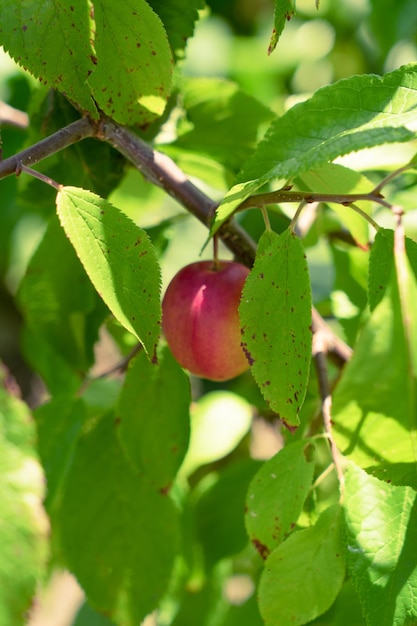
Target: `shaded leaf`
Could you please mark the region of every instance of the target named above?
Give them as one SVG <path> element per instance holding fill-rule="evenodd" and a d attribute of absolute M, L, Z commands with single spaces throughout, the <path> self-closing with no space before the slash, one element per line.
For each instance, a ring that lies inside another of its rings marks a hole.
<path fill-rule="evenodd" d="M 172 483 L 186 453 L 189 439 L 189 419 L 190 391 L 189 378 L 173 358 L 170 351 L 166 348 L 158 354 L 158 366 L 150 363 L 143 352 L 136 356 L 128 371 L 121 393 L 116 411 L 119 422 L 118 434 L 122 445 L 128 456 L 134 463 L 137 469 L 145 473 L 148 479 L 160 489 L 166 490 Z"/>
<path fill-rule="evenodd" d="M 351 575 L 365 614 L 368 626 L 389 626 L 415 623 L 417 616 L 417 509 L 416 492 L 409 487 L 395 487 L 371 477 L 351 462 L 346 473 L 346 486 L 344 506 L 346 533 L 348 570 Z"/>
<path fill-rule="evenodd" d="M 100 302 L 85 272 L 59 223 L 55 215 L 50 221 L 44 236 L 29 263 L 18 293 L 18 298 L 25 320 L 24 342 L 29 360 L 41 375 L 51 391 L 69 391 L 78 385 L 82 376 L 89 368 L 94 361 L 93 346 L 98 336 L 98 328 L 107 312 L 104 306 L 100 308 Z"/>
<path fill-rule="evenodd" d="M 109 414 L 92 423 L 77 447 L 66 481 L 59 506 L 55 510 L 52 520 L 54 529 L 67 564 L 81 583 L 92 606 L 108 615 L 116 622 L 131 626 L 138 624 L 157 604 L 167 587 L 178 546 L 178 523 L 176 509 L 168 497 L 162 495 L 152 488 L 149 483 L 134 472 L 122 453 L 116 437 L 115 419 Z"/>
<path fill-rule="evenodd" d="M 92 283 L 111 311 L 123 326 L 137 337 L 145 348 L 150 358 L 155 358 L 156 346 L 160 332 L 160 272 L 155 252 L 146 233 L 118 209 L 103 199 L 88 191 L 70 187 L 62 187 L 57 196 L 57 209 L 63 227 L 75 249 Z"/>
<path fill-rule="evenodd" d="M 301 513 L 306 498 L 312 483 L 315 464 L 315 447 L 312 441 L 304 439 L 295 443 L 287 445 L 273 457 L 265 462 L 252 480 L 247 493 L 245 523 L 251 541 L 264 559 L 268 556 L 270 552 L 282 542 L 295 525 Z"/>
<path fill-rule="evenodd" d="M 265 563 L 265 568 L 259 584 L 259 600 L 260 610 L 265 622 L 265 626 L 295 626 L 305 624 L 324 612 L 332 605 L 340 590 L 345 576 L 345 562 L 343 554 L 342 519 L 340 507 L 336 505 L 322 512 L 315 526 L 295 533 L 273 551 Z"/>
<path fill-rule="evenodd" d="M 47 555 L 47 539 L 48 525 L 42 506 L 44 478 L 33 447 L 34 441 L 34 425 L 26 405 L 15 397 L 10 396 L 5 385 L 4 374 L 0 369 L 0 560 L 0 623 L 5 626 L 23 626 L 26 622 L 26 615 L 32 603 L 38 583 L 45 571 Z"/>
<path fill-rule="evenodd" d="M 35 412 L 36 423 L 37 427 L 39 452 L 47 482 L 47 495 L 45 503 L 47 509 L 51 511 L 56 500 L 59 496 L 72 460 L 86 417 L 85 403 L 80 399 L 75 399 L 71 396 L 61 395 L 52 399 L 47 403 L 40 406 Z"/>
<path fill-rule="evenodd" d="M 239 309 L 242 328 L 242 346 L 248 357 L 254 377 L 264 397 L 283 421 L 293 426 L 298 424 L 298 414 L 305 396 L 311 357 L 311 292 L 306 261 L 301 241 L 288 229 L 281 236 L 268 231 L 261 238 L 254 266 L 245 284 Z"/>
<path fill-rule="evenodd" d="M 202 496 L 198 501 L 196 507 L 196 522 L 198 530 L 199 539 L 204 549 L 206 561 L 209 567 L 219 560 L 237 553 L 244 549 L 248 541 L 243 520 L 243 514 L 245 507 L 245 500 L 248 484 L 260 466 L 260 462 L 249 459 L 234 463 L 221 472 L 218 479 Z"/>

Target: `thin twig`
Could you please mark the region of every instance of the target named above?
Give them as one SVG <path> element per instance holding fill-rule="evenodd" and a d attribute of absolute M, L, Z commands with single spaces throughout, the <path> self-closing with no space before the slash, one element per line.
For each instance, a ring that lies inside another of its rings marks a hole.
<path fill-rule="evenodd" d="M 56 189 L 58 192 L 63 186 L 51 178 L 38 171 L 33 169 L 26 166 L 21 163 L 19 163 L 16 170 L 16 176 L 19 176 L 23 172 L 24 172 Z"/>
<path fill-rule="evenodd" d="M 389 205 L 378 191 L 373 190 L 368 193 L 352 194 L 332 194 L 297 191 L 289 191 L 284 188 L 279 190 L 254 195 L 249 197 L 240 204 L 237 210 L 240 211 L 255 207 L 262 205 L 286 203 L 299 203 L 304 202 L 308 204 L 314 202 L 333 203 L 348 206 L 352 203 L 360 201 L 369 201 L 381 204 L 385 206 Z"/>
<path fill-rule="evenodd" d="M 326 336 L 319 331 L 313 335 L 313 357 L 315 362 L 321 400 L 321 405 L 324 429 L 330 444 L 331 453 L 334 465 L 339 482 L 340 496 L 340 501 L 342 501 L 344 496 L 344 486 L 345 482 L 344 477 L 343 458 L 333 438 L 332 429 L 331 411 L 332 401 L 331 391 L 328 377 L 327 360 L 326 358 L 327 346 Z"/>
<path fill-rule="evenodd" d="M 373 190 L 372 194 L 379 194 L 384 186 L 385 186 L 395 178 L 403 173 L 409 169 L 415 167 L 415 163 L 410 162 L 405 165 L 398 168 L 392 172 L 391 172 L 384 178 L 380 182 Z"/>
<path fill-rule="evenodd" d="M 142 349 L 142 344 L 137 343 L 129 353 L 129 354 L 108 369 L 99 374 L 98 374 L 91 378 L 88 382 L 90 383 L 94 380 L 99 380 L 110 376 L 117 373 L 124 373 L 127 369 L 131 361 Z"/>

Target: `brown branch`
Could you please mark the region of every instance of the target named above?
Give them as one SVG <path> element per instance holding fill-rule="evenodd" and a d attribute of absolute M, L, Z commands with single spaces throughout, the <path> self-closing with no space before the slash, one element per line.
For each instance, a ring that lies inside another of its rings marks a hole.
<path fill-rule="evenodd" d="M 0 179 L 16 173 L 21 165 L 31 166 L 63 149 L 88 137 L 93 137 L 96 132 L 95 124 L 88 117 L 84 117 L 59 130 L 55 133 L 15 155 L 0 162 Z"/>
<path fill-rule="evenodd" d="M 170 157 L 155 150 L 130 130 L 121 126 L 109 119 L 104 119 L 98 137 L 108 142 L 129 160 L 136 168 L 140 170 L 146 179 L 163 189 L 205 225 L 209 227 L 218 204 L 211 199 L 192 183 Z M 249 266 L 253 264 L 256 246 L 246 231 L 235 222 L 227 222 L 220 230 L 219 235 L 225 244 L 241 262 Z"/>

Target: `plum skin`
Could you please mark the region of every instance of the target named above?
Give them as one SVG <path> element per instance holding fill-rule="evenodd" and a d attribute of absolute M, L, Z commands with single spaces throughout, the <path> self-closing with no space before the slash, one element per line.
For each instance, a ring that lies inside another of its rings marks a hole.
<path fill-rule="evenodd" d="M 216 262 L 212 260 L 194 262 L 182 268 L 174 277 L 168 286 L 162 302 L 162 326 L 165 337 L 173 355 L 180 365 L 196 376 L 216 381 L 224 381 L 238 376 L 249 368 L 249 364 L 241 346 L 241 336 L 238 309 L 244 283 L 249 272 L 248 268 L 238 262 L 221 260 Z"/>

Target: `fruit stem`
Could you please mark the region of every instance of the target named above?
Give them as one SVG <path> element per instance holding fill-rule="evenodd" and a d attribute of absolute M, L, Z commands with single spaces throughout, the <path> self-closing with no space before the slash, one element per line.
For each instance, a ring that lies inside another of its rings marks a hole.
<path fill-rule="evenodd" d="M 218 271 L 220 268 L 220 264 L 218 256 L 219 242 L 218 236 L 216 233 L 213 237 L 213 270 Z"/>

